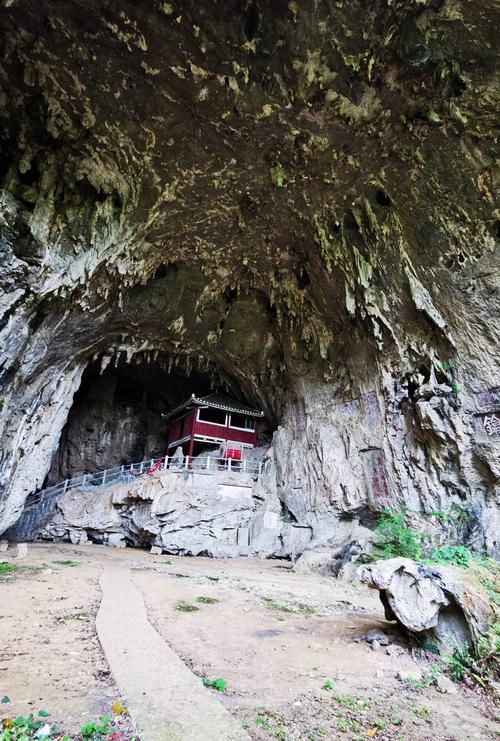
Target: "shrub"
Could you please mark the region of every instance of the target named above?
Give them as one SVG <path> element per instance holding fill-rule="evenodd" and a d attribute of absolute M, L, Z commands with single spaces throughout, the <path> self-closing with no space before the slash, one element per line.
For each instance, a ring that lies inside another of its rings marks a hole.
<path fill-rule="evenodd" d="M 386 558 L 401 557 L 411 558 L 417 560 L 421 559 L 422 545 L 424 538 L 424 534 L 414 530 L 406 526 L 402 513 L 394 514 L 386 509 L 381 514 L 375 532 L 375 549 L 378 555 Z"/>
<path fill-rule="evenodd" d="M 468 567 L 472 556 L 468 548 L 461 546 L 455 546 L 443 546 L 438 548 L 431 552 L 430 556 L 430 560 L 435 563 L 438 563 L 454 565 L 464 568 Z"/>

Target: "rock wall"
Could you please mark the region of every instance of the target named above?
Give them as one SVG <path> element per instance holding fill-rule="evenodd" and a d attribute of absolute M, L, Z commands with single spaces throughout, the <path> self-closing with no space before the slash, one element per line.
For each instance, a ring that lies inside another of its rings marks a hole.
<path fill-rule="evenodd" d="M 282 2 L 199 2 L 136 4 L 110 0 L 104 5 L 43 0 L 35 5 L 10 2 L 0 8 L 1 261 L 0 332 L 1 386 L 0 531 L 17 519 L 27 494 L 39 487 L 46 476 L 85 366 L 154 361 L 189 376 L 195 369 L 240 390 L 246 399 L 264 408 L 275 432 L 265 497 L 281 520 L 300 530 L 308 544 L 341 543 L 353 526 L 372 526 L 376 512 L 385 507 L 413 509 L 416 522 L 425 523 L 424 513 L 440 510 L 444 537 L 458 536 L 475 547 L 498 554 L 499 419 L 498 228 L 495 83 L 496 9 L 491 0 L 415 1 L 298 4 Z M 458 527 L 449 513 L 457 506 L 467 511 L 467 524 Z"/>
<path fill-rule="evenodd" d="M 55 512 L 39 531 L 40 538 L 69 539 L 73 542 L 84 542 L 87 538 L 112 545 L 160 546 L 167 553 L 227 557 L 253 553 L 262 556 L 270 556 L 284 552 L 282 538 L 288 528 L 275 517 L 266 516 L 267 505 L 256 492 L 256 480 L 248 474 L 220 472 L 195 472 L 191 473 L 165 471 L 143 477 L 129 484 L 120 484 L 102 489 L 72 490 L 58 500 Z"/>

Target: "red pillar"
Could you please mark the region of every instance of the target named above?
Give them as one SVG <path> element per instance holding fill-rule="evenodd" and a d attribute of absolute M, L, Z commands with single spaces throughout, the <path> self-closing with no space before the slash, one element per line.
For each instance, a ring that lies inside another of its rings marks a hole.
<path fill-rule="evenodd" d="M 188 453 L 188 459 L 189 457 L 188 466 L 192 468 L 192 459 L 194 443 L 194 419 L 193 422 L 191 429 L 191 433 L 189 442 Z"/>

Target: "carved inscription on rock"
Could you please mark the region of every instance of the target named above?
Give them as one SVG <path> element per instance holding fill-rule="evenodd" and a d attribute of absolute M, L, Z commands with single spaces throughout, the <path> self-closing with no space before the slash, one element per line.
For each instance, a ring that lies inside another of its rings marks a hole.
<path fill-rule="evenodd" d="M 361 455 L 363 460 L 363 466 L 369 490 L 373 498 L 377 499 L 390 497 L 390 486 L 385 461 L 385 457 L 384 452 L 380 449 L 372 449 L 370 450 L 361 451 Z"/>

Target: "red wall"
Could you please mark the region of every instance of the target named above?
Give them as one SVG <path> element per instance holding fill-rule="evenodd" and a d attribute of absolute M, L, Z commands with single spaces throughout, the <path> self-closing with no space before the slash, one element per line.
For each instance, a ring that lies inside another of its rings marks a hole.
<path fill-rule="evenodd" d="M 256 446 L 257 436 L 256 431 L 251 431 L 239 430 L 224 426 L 204 422 L 196 421 L 196 410 L 191 410 L 185 417 L 171 422 L 168 431 L 168 444 L 185 437 L 190 434 L 192 425 L 194 425 L 194 434 L 211 437 L 217 437 L 226 440 L 231 440 Z M 189 420 L 184 431 L 181 430 L 183 423 L 187 417 Z"/>
<path fill-rule="evenodd" d="M 250 431 L 239 430 L 219 425 L 197 421 L 195 425 L 194 433 L 199 435 L 217 437 L 227 440 L 231 440 L 254 445 L 256 444 L 256 432 Z"/>

